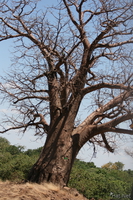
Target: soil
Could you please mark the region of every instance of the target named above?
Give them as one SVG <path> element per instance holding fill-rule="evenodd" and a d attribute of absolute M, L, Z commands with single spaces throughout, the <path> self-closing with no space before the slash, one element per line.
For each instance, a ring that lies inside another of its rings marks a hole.
<path fill-rule="evenodd" d="M 2 182 L 1 180 L 0 185 L 0 200 L 88 200 L 80 194 L 78 192 L 76 189 L 72 189 L 65 187 L 67 188 L 60 189 L 60 187 L 54 185 L 49 183 L 50 184 L 45 183 L 40 185 L 39 184 L 25 183 L 17 184 L 19 183 L 8 182 L 10 181 Z"/>

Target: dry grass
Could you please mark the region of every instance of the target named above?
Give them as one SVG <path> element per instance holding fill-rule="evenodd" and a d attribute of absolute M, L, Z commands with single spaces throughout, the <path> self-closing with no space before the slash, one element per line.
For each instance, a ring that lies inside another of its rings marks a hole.
<path fill-rule="evenodd" d="M 54 185 L 49 183 L 50 184 L 45 183 L 41 185 L 29 183 L 21 184 L 13 183 L 8 181 L 4 182 L 0 181 L 0 200 L 88 200 L 80 194 L 74 189 L 70 189 L 68 188 L 64 189 L 60 189 L 60 187 Z"/>

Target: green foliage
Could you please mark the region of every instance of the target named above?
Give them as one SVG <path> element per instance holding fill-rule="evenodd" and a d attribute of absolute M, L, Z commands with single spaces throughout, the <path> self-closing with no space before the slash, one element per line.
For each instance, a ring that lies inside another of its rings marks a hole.
<path fill-rule="evenodd" d="M 36 154 L 36 156 L 40 155 L 42 148 L 43 147 L 40 147 L 36 149 L 29 149 L 26 151 L 24 153 L 29 156 L 35 156 Z"/>
<path fill-rule="evenodd" d="M 75 170 L 75 168 L 72 170 L 71 177 L 69 184 L 72 188 L 73 187 L 77 188 L 78 191 L 82 193 L 88 198 L 96 198 L 94 199 L 102 198 L 107 196 L 108 190 L 107 180 L 106 173 L 100 173 L 100 169 L 90 168 L 88 170 L 84 170 L 76 168 Z"/>
<path fill-rule="evenodd" d="M 6 148 L 10 146 L 10 143 L 6 138 L 0 137 L 0 152 L 6 151 Z"/>
<path fill-rule="evenodd" d="M 132 183 L 131 195 L 131 200 L 133 199 L 133 185 Z"/>
<path fill-rule="evenodd" d="M 92 168 L 96 168 L 95 164 L 92 162 L 87 162 L 89 163 L 82 161 L 81 161 L 78 159 L 76 159 L 75 162 L 75 167 L 78 168 L 85 169 Z"/>
<path fill-rule="evenodd" d="M 23 152 L 24 148 L 23 146 L 19 146 L 11 145 L 7 147 L 6 150 L 8 152 L 12 155 L 17 155 Z"/>
<path fill-rule="evenodd" d="M 113 163 L 117 166 L 117 170 L 123 170 L 124 166 L 124 164 L 123 163 L 118 161 L 118 162 Z"/>
<path fill-rule="evenodd" d="M 24 153 L 24 148 L 23 146 L 19 146 L 11 145 L 10 144 L 5 138 L 1 138 L 0 136 L 0 179 L 5 180 L 19 181 L 27 178 L 29 171 L 33 165 L 36 161 L 39 155 L 41 147 L 36 150 L 31 150 L 33 153 L 30 155 L 29 156 L 27 152 L 30 152 L 30 151 L 25 151 Z"/>
<path fill-rule="evenodd" d="M 0 147 L 3 143 L 4 144 L 10 145 L 10 143 L 6 138 L 0 137 Z"/>
<path fill-rule="evenodd" d="M 133 177 L 133 170 L 129 169 L 128 170 L 124 170 L 132 177 Z"/>
<path fill-rule="evenodd" d="M 111 170 L 107 168 L 95 168 L 97 167 L 92 168 L 88 166 L 87 168 L 87 163 L 77 160 L 76 161 L 72 170 L 71 177 L 70 176 L 69 186 L 72 187 L 76 188 L 79 192 L 83 193 L 87 198 L 94 198 L 97 200 L 101 198 L 105 200 L 109 200 L 114 197 L 123 200 L 125 199 L 128 200 L 131 198 L 129 198 L 133 181 L 133 177 L 129 175 L 130 174 L 126 171 L 122 171 L 117 169 Z"/>

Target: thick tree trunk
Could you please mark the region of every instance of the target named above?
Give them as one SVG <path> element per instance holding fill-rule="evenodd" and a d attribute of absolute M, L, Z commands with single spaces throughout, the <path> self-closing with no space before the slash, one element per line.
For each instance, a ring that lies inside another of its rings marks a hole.
<path fill-rule="evenodd" d="M 69 178 L 72 166 L 76 156 L 79 150 L 78 141 L 78 136 L 74 137 L 72 137 L 71 132 L 72 134 L 72 129 L 69 118 L 68 123 L 66 123 L 66 122 L 63 118 L 58 124 L 55 128 L 53 132 L 53 130 L 51 130 L 47 137 L 45 145 L 38 160 L 34 165 L 31 170 L 28 180 L 32 182 L 35 182 L 40 183 L 45 181 L 54 183 L 59 184 L 63 186 L 67 185 Z M 63 122 L 65 121 L 65 125 Z"/>
<path fill-rule="evenodd" d="M 32 182 L 35 182 L 40 183 L 45 181 L 60 184 L 60 186 L 64 186 L 68 183 L 72 166 L 77 154 L 78 153 L 80 149 L 79 142 L 79 134 L 72 135 L 72 133 L 74 129 L 74 124 L 75 118 L 77 114 L 82 97 L 81 95 L 77 95 L 77 97 L 73 103 L 74 104 L 69 105 L 69 109 L 66 105 L 63 110 L 53 108 L 54 112 L 50 115 L 52 115 L 50 126 L 45 144 L 40 156 L 38 160 L 34 165 L 31 170 L 28 180 Z"/>

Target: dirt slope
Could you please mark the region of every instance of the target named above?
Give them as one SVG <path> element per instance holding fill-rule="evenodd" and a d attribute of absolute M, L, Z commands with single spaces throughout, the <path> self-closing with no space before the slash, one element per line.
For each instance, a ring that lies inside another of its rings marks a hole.
<path fill-rule="evenodd" d="M 46 184 L 46 183 L 42 185 L 28 183 L 22 184 L 17 184 L 7 181 L 5 182 L 0 182 L 0 200 L 87 200 L 87 199 L 78 193 L 75 189 L 71 189 L 67 188 L 62 190 L 58 187 L 52 184 Z"/>

